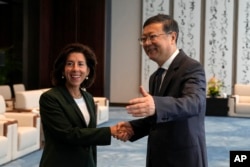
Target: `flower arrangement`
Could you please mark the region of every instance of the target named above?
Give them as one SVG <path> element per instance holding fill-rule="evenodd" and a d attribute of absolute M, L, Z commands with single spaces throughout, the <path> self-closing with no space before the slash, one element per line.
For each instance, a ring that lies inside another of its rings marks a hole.
<path fill-rule="evenodd" d="M 213 77 L 209 79 L 208 84 L 208 91 L 207 89 L 208 93 L 207 91 L 208 96 L 214 97 L 219 96 L 220 96 L 221 90 L 222 86 L 223 88 L 223 83 L 214 76 Z"/>

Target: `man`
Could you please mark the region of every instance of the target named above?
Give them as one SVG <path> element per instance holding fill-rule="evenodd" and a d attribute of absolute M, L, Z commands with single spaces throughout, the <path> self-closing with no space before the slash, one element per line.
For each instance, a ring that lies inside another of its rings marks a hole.
<path fill-rule="evenodd" d="M 128 139 L 134 141 L 148 135 L 147 157 L 146 166 L 149 167 L 207 167 L 207 159 L 205 135 L 204 121 L 206 104 L 206 83 L 204 70 L 201 64 L 187 56 L 182 50 L 177 48 L 178 31 L 178 26 L 177 22 L 167 15 L 159 14 L 150 18 L 144 23 L 142 36 L 139 40 L 149 58 L 157 63 L 159 68 L 163 68 L 162 72 L 157 71 L 152 74 L 149 80 L 149 93 L 146 92 L 143 87 L 140 87 L 141 97 L 130 100 L 127 107 L 128 113 L 136 117 L 144 117 L 139 119 L 128 122 L 121 122 L 117 125 L 122 129 L 127 130 L 127 133 L 122 133 L 116 137 L 123 140 Z M 161 77 L 159 87 L 156 79 Z"/>

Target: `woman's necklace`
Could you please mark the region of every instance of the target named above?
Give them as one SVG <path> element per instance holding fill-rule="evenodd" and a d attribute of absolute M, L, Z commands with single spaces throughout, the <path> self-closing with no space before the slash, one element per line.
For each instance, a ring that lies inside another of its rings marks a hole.
<path fill-rule="evenodd" d="M 82 97 L 82 95 L 80 91 L 79 90 L 75 91 L 74 91 L 71 89 L 69 89 L 69 91 L 72 97 L 76 99 L 78 99 Z"/>
<path fill-rule="evenodd" d="M 78 99 L 82 97 L 82 94 L 80 93 L 76 95 L 75 94 L 71 94 L 73 98 Z"/>

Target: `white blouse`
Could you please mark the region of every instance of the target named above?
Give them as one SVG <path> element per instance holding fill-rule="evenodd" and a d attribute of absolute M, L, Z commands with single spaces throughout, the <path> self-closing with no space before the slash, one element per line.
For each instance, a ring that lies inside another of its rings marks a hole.
<path fill-rule="evenodd" d="M 87 124 L 88 126 L 90 121 L 90 116 L 87 108 L 86 103 L 83 97 L 79 98 L 75 99 L 74 97 L 74 99 L 80 109 Z"/>

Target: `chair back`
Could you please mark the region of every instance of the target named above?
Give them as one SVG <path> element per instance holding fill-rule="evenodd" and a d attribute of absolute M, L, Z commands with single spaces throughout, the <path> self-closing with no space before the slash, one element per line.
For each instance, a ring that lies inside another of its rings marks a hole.
<path fill-rule="evenodd" d="M 25 91 L 26 89 L 24 85 L 25 84 L 20 84 L 22 83 L 18 84 L 13 84 L 13 89 L 15 96 L 16 94 L 16 93 L 21 91 Z"/>
<path fill-rule="evenodd" d="M 41 90 L 31 90 L 27 91 L 23 91 L 19 92 L 16 93 L 15 102 L 15 109 L 27 109 L 25 110 L 39 109 L 39 104 L 40 96 L 42 95 L 43 91 Z"/>
<path fill-rule="evenodd" d="M 6 111 L 6 106 L 4 97 L 1 95 L 0 96 L 0 115 L 4 114 Z"/>
<path fill-rule="evenodd" d="M 250 96 L 250 84 L 235 84 L 234 88 L 235 94 L 234 92 L 235 95 L 244 96 Z"/>
<path fill-rule="evenodd" d="M 0 95 L 2 95 L 5 100 L 13 99 L 12 98 L 11 89 L 9 85 L 0 85 Z"/>

